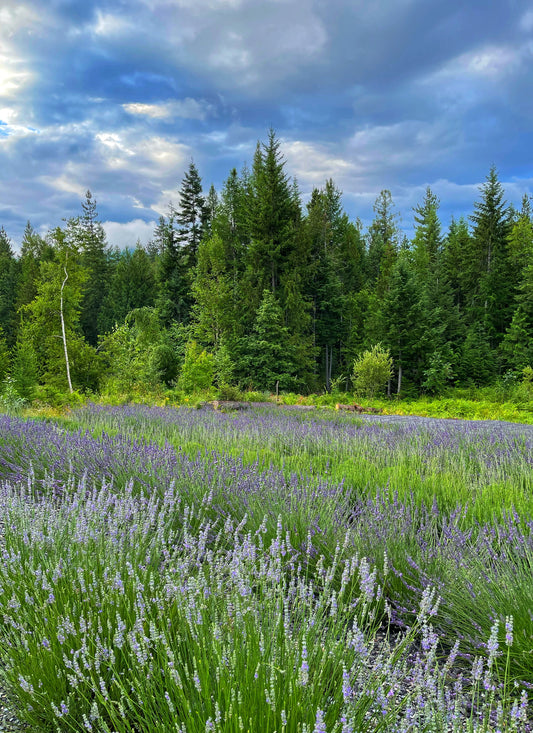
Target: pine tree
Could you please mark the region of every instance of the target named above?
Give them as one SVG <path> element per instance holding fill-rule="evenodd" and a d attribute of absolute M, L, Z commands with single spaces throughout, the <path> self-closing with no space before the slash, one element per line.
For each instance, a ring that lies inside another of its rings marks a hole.
<path fill-rule="evenodd" d="M 375 202 L 374 207 L 375 216 L 368 232 L 368 252 L 366 260 L 367 270 L 367 277 L 371 284 L 376 284 L 378 294 L 381 298 L 387 290 L 390 277 L 399 247 L 399 240 L 398 215 L 395 211 L 391 193 L 387 190 L 382 190 Z"/>
<path fill-rule="evenodd" d="M 489 341 L 494 348 L 511 322 L 513 304 L 509 294 L 513 292 L 516 282 L 513 276 L 509 254 L 508 239 L 510 228 L 509 210 L 504 200 L 504 192 L 495 168 L 492 166 L 485 183 L 481 186 L 482 200 L 475 203 L 475 211 L 471 218 L 474 223 L 473 238 L 473 259 L 465 264 L 471 279 L 470 322 L 483 320 L 486 325 Z"/>
<path fill-rule="evenodd" d="M 423 203 L 414 207 L 415 233 L 413 245 L 415 270 L 422 279 L 430 272 L 434 272 L 441 254 L 442 243 L 441 226 L 438 216 L 439 198 L 427 187 L 424 198 Z"/>
<path fill-rule="evenodd" d="M 176 218 L 179 229 L 179 237 L 186 270 L 192 271 L 196 264 L 198 248 L 206 227 L 209 216 L 202 190 L 202 181 L 195 165 L 192 160 L 183 178 L 179 192 L 179 206 Z"/>
<path fill-rule="evenodd" d="M 156 271 L 157 292 L 156 307 L 163 327 L 168 329 L 174 324 L 188 323 L 192 302 L 190 283 L 191 274 L 185 263 L 176 225 L 176 214 L 173 208 L 171 207 L 167 218 L 161 217 L 154 236 L 154 240 L 159 252 Z"/>
<path fill-rule="evenodd" d="M 290 345 L 289 331 L 283 322 L 283 313 L 275 294 L 266 288 L 257 313 L 252 336 L 245 341 L 245 359 L 248 377 L 256 389 L 274 391 L 279 382 L 279 389 L 292 389 L 297 381 L 293 354 Z"/>
<path fill-rule="evenodd" d="M 82 216 L 69 221 L 67 228 L 67 238 L 72 238 L 81 252 L 81 263 L 86 271 L 86 279 L 81 307 L 80 320 L 81 329 L 88 343 L 93 346 L 97 346 L 98 338 L 98 330 L 102 306 L 108 294 L 110 281 L 109 251 L 104 230 L 99 220 L 95 201 L 90 190 L 87 190 L 85 199 L 82 203 Z"/>
<path fill-rule="evenodd" d="M 388 347 L 393 358 L 394 367 L 397 371 L 397 394 L 401 394 L 403 378 L 407 377 L 411 383 L 419 383 L 421 378 L 422 356 L 420 337 L 423 330 L 420 296 L 414 274 L 410 268 L 407 256 L 404 254 L 398 258 L 392 271 L 390 279 L 390 285 L 383 303 L 383 313 L 386 325 L 386 337 L 384 345 Z"/>
<path fill-rule="evenodd" d="M 11 347 L 14 343 L 16 336 L 16 319 L 15 308 L 17 287 L 19 275 L 19 266 L 11 246 L 11 243 L 3 227 L 0 230 L 0 328 L 5 336 L 7 344 Z"/>

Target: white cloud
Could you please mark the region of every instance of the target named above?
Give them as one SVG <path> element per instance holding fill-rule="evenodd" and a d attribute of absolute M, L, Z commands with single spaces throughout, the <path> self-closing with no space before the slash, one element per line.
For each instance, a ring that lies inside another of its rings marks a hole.
<path fill-rule="evenodd" d="M 139 239 L 141 244 L 145 244 L 152 238 L 156 224 L 155 221 L 146 222 L 140 219 L 136 219 L 123 223 L 112 221 L 106 221 L 102 223 L 108 241 L 110 245 L 119 247 L 120 249 L 133 248 Z"/>
<path fill-rule="evenodd" d="M 106 37 L 121 36 L 126 32 L 131 30 L 132 25 L 127 15 L 121 15 L 103 12 L 98 9 L 96 16 L 96 22 L 92 25 L 92 30 L 95 35 Z"/>
<path fill-rule="evenodd" d="M 218 45 L 208 56 L 208 62 L 212 68 L 238 72 L 249 70 L 252 65 L 252 56 L 251 51 L 246 47 L 246 43 L 242 35 L 233 31 L 229 31 L 223 43 Z M 244 78 L 248 80 L 248 74 Z"/>
<path fill-rule="evenodd" d="M 111 132 L 102 132 L 95 135 L 103 165 L 108 168 L 130 170 L 137 176 L 142 175 L 154 177 L 156 180 L 166 176 L 172 171 L 179 170 L 184 166 L 190 151 L 188 147 L 171 139 L 160 136 L 146 137 L 139 137 L 139 133 L 135 131 L 115 131 Z"/>
<path fill-rule="evenodd" d="M 179 118 L 204 120 L 213 107 L 203 100 L 199 101 L 191 98 L 186 98 L 182 100 L 170 100 L 158 104 L 136 103 L 122 104 L 123 108 L 130 114 L 138 116 L 143 116 L 154 119 L 160 119 Z"/>
<path fill-rule="evenodd" d="M 489 45 L 462 54 L 450 60 L 439 70 L 431 76 L 430 83 L 437 84 L 451 80 L 463 81 L 467 78 L 491 81 L 497 81 L 509 76 L 521 66 L 524 60 L 531 56 L 531 49 L 528 44 L 517 44 L 511 47 L 504 45 Z"/>
<path fill-rule="evenodd" d="M 38 181 L 45 184 L 54 191 L 58 191 L 69 194 L 74 194 L 81 199 L 84 199 L 86 190 L 77 178 L 72 165 L 67 165 L 62 173 L 57 176 L 53 176 L 43 175 L 38 177 Z"/>
<path fill-rule="evenodd" d="M 0 54 L 0 99 L 15 99 L 20 90 L 32 80 L 33 75 L 24 65 L 23 61 L 15 59 L 7 54 Z"/>
<path fill-rule="evenodd" d="M 332 151 L 325 145 L 319 143 L 305 142 L 297 140 L 290 141 L 282 140 L 282 150 L 287 159 L 289 167 L 301 186 L 310 188 L 323 186 L 327 179 L 332 178 L 337 182 L 356 172 L 352 163 L 344 157 Z"/>

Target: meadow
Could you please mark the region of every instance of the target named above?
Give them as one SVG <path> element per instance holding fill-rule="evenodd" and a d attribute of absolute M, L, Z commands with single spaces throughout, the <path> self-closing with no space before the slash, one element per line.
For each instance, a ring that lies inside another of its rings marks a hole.
<path fill-rule="evenodd" d="M 87 404 L 59 420 L 30 420 L 0 416 L 0 603 L 2 610 L 0 646 L 3 683 L 19 716 L 34 731 L 200 732 L 333 733 L 432 731 L 531 731 L 533 726 L 528 694 L 533 684 L 533 573 L 533 427 L 492 423 L 379 418 L 265 407 L 234 413 L 128 405 L 117 407 Z"/>

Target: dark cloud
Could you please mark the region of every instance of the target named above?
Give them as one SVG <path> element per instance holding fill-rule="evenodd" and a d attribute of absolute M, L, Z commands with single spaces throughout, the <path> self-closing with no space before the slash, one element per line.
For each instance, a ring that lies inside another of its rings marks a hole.
<path fill-rule="evenodd" d="M 79 213 L 79 203 L 87 187 L 94 191 L 109 234 L 123 239 L 134 235 L 135 226 L 143 237 L 176 192 L 189 159 L 194 156 L 206 185 L 221 186 L 231 167 L 251 162 L 256 142 L 273 126 L 283 140 L 289 171 L 297 176 L 304 194 L 331 176 L 344 191 L 348 213 L 370 222 L 373 201 L 382 188 L 390 188 L 409 223 L 412 209 L 430 183 L 441 196 L 443 218 L 469 211 L 490 165 L 495 163 L 517 204 L 523 191 L 530 190 L 533 171 L 525 153 L 532 145 L 533 2 L 506 0 L 483 1 L 435 0 L 257 0 L 71 0 L 3 0 L 0 31 L 0 222 L 17 241 L 29 217 L 37 228 L 59 225 L 63 217 Z"/>

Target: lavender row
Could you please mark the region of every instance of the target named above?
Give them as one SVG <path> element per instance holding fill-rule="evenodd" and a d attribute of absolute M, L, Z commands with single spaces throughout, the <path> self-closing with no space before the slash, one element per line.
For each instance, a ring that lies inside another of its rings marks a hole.
<path fill-rule="evenodd" d="M 532 526 L 530 518 L 510 512 L 500 521 L 472 524 L 463 506 L 450 513 L 442 512 L 436 500 L 430 507 L 420 503 L 415 495 L 404 501 L 376 488 L 375 496 L 363 496 L 332 480 L 293 474 L 289 476 L 279 470 L 260 471 L 257 464 L 248 465 L 227 455 L 213 452 L 191 458 L 166 443 L 160 445 L 121 434 L 110 436 L 104 432 L 97 438 L 83 431 L 71 432 L 50 424 L 3 418 L 0 458 L 3 474 L 10 482 L 30 482 L 34 491 L 55 498 L 70 494 L 69 484 L 85 477 L 88 490 L 103 478 L 117 488 L 128 486 L 149 500 L 153 495 L 164 496 L 168 490 L 176 490 L 183 500 L 195 505 L 208 490 L 210 520 L 247 517 L 248 526 L 257 528 L 264 523 L 268 537 L 275 536 L 278 515 L 283 515 L 292 545 L 300 551 L 302 567 L 313 574 L 317 556 L 333 556 L 337 544 L 349 530 L 350 551 L 359 552 L 378 564 L 386 551 L 390 559 L 390 571 L 385 586 L 396 624 L 409 624 L 426 587 L 436 587 L 443 600 L 438 629 L 450 639 L 459 634 L 464 654 L 481 654 L 492 623 L 513 614 L 518 633 L 511 664 L 521 679 L 529 679 L 532 671 L 529 650 L 533 637 L 533 624 L 528 610 L 533 606 L 533 586 L 529 571 L 533 557 Z M 204 416 L 196 412 L 155 412 L 166 419 L 203 420 Z M 311 566 L 307 568 L 304 551 L 308 537 L 312 539 Z M 123 423 L 144 413 L 137 408 L 123 412 Z M 224 423 L 228 416 L 214 416 Z"/>
<path fill-rule="evenodd" d="M 533 514 L 533 427 L 467 421 L 375 418 L 357 419 L 340 414 L 301 414 L 274 408 L 248 411 L 236 414 L 200 410 L 160 408 L 134 405 L 119 407 L 90 405 L 74 414 L 74 421 L 92 430 L 102 429 L 159 440 L 163 437 L 177 446 L 213 447 L 218 450 L 260 456 L 267 467 L 270 462 L 302 472 L 327 475 L 339 482 L 344 479 L 360 490 L 372 490 L 386 482 L 406 494 L 412 488 L 425 502 L 431 502 L 433 494 L 438 493 L 440 504 L 452 508 L 458 501 L 470 504 L 474 517 L 488 519 L 500 506 L 510 508 L 512 504 Z"/>
<path fill-rule="evenodd" d="M 499 677 L 514 647 L 512 618 L 505 619 L 505 640 L 498 641 L 498 624 L 493 624 L 484 657 L 476 656 L 466 667 L 460 660 L 460 639 L 442 659 L 435 626 L 440 612 L 438 595 L 427 587 L 423 592 L 411 628 L 401 637 L 378 631 L 379 616 L 387 607 L 380 575 L 388 582 L 387 560 L 379 571 L 353 549 L 350 529 L 330 556 L 317 556 L 310 532 L 302 548 L 293 544 L 289 528 L 279 519 L 271 535 L 265 521 L 253 526 L 245 517 L 211 519 L 212 494 L 207 493 L 188 504 L 177 486 L 148 496 L 135 491 L 132 482 L 118 493 L 110 484 L 71 480 L 59 498 L 44 493 L 37 500 L 32 478 L 24 485 L 4 484 L 0 492 L 0 510 L 6 521 L 1 541 L 0 588 L 4 674 L 20 707 L 20 715 L 37 730 L 203 733 L 207 731 L 248 730 L 324 733 L 435 731 L 530 731 L 527 692 L 507 688 L 507 676 Z"/>

